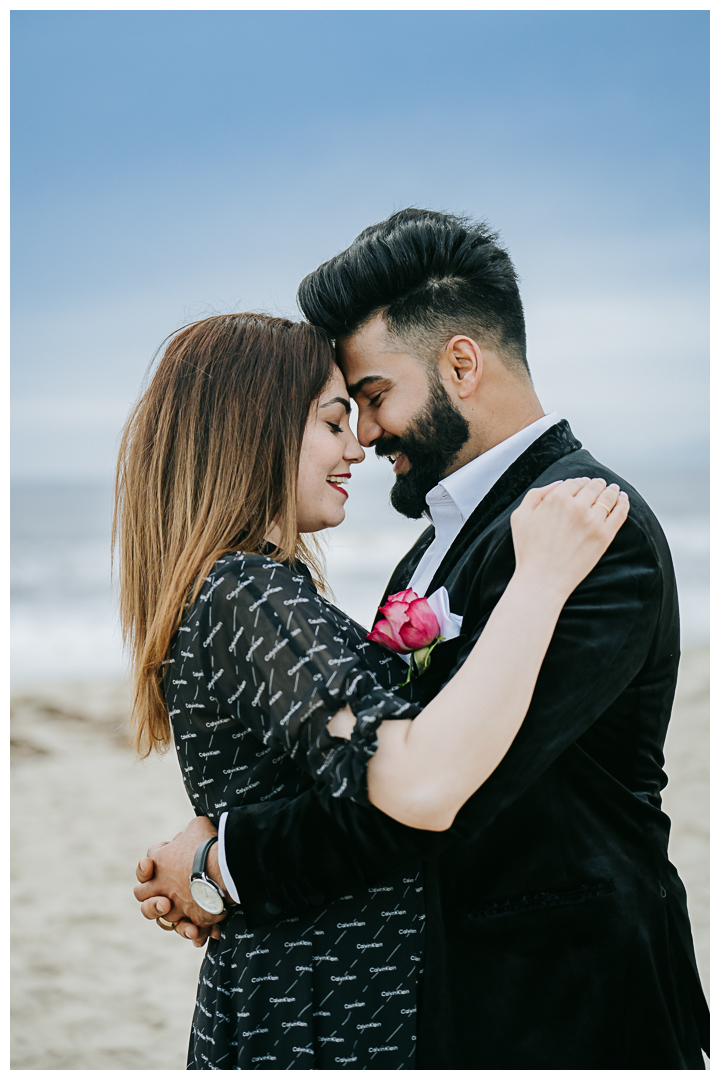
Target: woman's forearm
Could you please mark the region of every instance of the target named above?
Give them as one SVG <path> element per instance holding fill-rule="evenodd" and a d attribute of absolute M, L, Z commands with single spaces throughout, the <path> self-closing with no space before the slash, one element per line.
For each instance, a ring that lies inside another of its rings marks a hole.
<path fill-rule="evenodd" d="M 388 815 L 412 827 L 440 831 L 449 828 L 458 810 L 496 768 L 513 742 L 529 707 L 537 677 L 567 594 L 531 575 L 516 571 L 463 666 L 414 721 L 388 721 L 379 728 L 378 749 L 368 765 L 368 788 L 370 801 Z"/>

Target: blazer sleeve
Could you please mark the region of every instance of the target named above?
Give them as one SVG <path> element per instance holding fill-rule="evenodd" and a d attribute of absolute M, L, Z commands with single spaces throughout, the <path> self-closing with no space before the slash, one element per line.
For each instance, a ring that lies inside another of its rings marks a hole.
<path fill-rule="evenodd" d="M 639 672 L 649 652 L 658 623 L 663 585 L 658 558 L 643 529 L 629 518 L 606 554 L 566 602 L 541 671 L 529 711 L 516 739 L 500 765 L 460 811 L 450 829 L 442 833 L 409 829 L 374 809 L 331 798 L 317 784 L 297 798 L 230 810 L 226 824 L 225 845 L 228 865 L 250 925 L 258 925 L 336 898 L 361 885 L 370 884 L 416 860 L 431 858 L 478 835 L 572 744 L 588 729 Z M 480 634 L 515 567 L 510 529 L 502 533 L 469 586 L 467 638 L 449 678 L 459 668 Z"/>

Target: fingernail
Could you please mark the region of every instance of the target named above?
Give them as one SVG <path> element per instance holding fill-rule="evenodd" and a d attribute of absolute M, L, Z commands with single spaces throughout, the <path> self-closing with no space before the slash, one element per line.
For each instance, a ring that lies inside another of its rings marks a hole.
<path fill-rule="evenodd" d="M 607 486 L 610 488 L 615 488 L 619 490 L 619 486 L 618 484 L 614 482 Z"/>
<path fill-rule="evenodd" d="M 156 904 L 156 909 L 160 915 L 164 915 L 171 909 L 166 900 L 159 900 Z"/>

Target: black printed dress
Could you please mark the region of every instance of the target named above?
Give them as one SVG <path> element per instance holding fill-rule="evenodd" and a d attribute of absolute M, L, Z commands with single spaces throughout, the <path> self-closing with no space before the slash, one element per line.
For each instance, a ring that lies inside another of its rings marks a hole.
<path fill-rule="evenodd" d="M 419 708 L 393 691 L 408 671 L 403 661 L 365 638 L 367 632 L 319 595 L 304 567 L 293 569 L 266 556 L 235 553 L 219 560 L 173 639 L 164 682 L 183 778 L 196 812 L 218 822 L 222 813 L 233 806 L 298 795 L 314 782 L 328 783 L 334 796 L 367 803 L 366 766 L 376 747 L 376 729 L 384 718 L 413 718 Z M 279 923 L 250 931 L 238 909 L 221 923 L 222 939 L 209 941 L 201 969 L 188 1058 L 188 1069 L 413 1069 L 417 981 L 421 968 L 424 914 L 422 884 L 419 865 L 372 887 Z M 349 704 L 358 719 L 350 741 L 329 736 L 325 725 L 344 702 Z"/>

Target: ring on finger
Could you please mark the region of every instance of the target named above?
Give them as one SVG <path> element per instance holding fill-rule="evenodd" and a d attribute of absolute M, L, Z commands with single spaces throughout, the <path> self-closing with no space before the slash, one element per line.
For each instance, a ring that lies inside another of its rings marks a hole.
<path fill-rule="evenodd" d="M 610 514 L 613 508 L 614 507 L 608 507 L 603 501 L 597 500 L 595 505 L 602 507 L 606 511 L 606 516 Z"/>
<path fill-rule="evenodd" d="M 178 923 L 167 920 L 160 915 L 156 920 L 157 924 L 164 930 L 169 931 L 174 931 Z"/>

